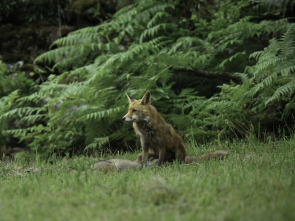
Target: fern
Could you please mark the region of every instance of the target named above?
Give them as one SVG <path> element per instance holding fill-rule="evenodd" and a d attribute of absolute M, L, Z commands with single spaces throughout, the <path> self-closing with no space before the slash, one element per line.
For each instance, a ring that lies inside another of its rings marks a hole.
<path fill-rule="evenodd" d="M 258 82 L 248 94 L 252 97 L 258 93 L 258 92 L 263 90 L 263 94 L 269 97 L 264 103 L 266 106 L 275 100 L 278 101 L 287 99 L 288 101 L 290 95 L 292 95 L 294 91 L 294 77 L 295 71 L 294 67 L 295 57 L 295 40 L 294 36 L 295 32 L 295 26 L 293 23 L 285 33 L 280 40 L 272 40 L 269 46 L 262 52 L 256 53 L 250 57 L 254 57 L 258 60 L 257 64 L 250 70 L 254 73 L 254 75 L 251 80 L 254 82 Z M 278 88 L 274 91 L 273 88 Z"/>
<path fill-rule="evenodd" d="M 135 137 L 130 135 L 131 128 L 124 125 L 120 120 L 127 108 L 125 92 L 139 98 L 147 90 L 152 91 L 152 102 L 168 121 L 174 125 L 179 133 L 187 139 L 194 138 L 201 142 L 218 138 L 230 138 L 248 136 L 249 132 L 260 122 L 269 122 L 271 118 L 287 120 L 294 109 L 294 25 L 290 25 L 287 19 L 265 20 L 262 13 L 255 13 L 254 6 L 250 1 L 221 1 L 220 8 L 207 0 L 209 10 L 205 17 L 193 12 L 207 9 L 202 3 L 198 6 L 202 8 L 187 9 L 182 1 L 165 1 L 149 0 L 137 1 L 115 13 L 112 19 L 96 26 L 79 29 L 52 43 L 50 50 L 35 59 L 38 72 L 51 74 L 45 82 L 33 88 L 33 93 L 15 98 L 10 97 L 10 101 L 17 101 L 17 105 L 9 108 L 1 113 L 0 120 L 16 119 L 21 123 L 17 128 L 7 127 L 7 132 L 27 141 L 29 146 L 49 154 L 55 151 L 71 151 L 109 148 L 114 149 L 135 147 Z M 198 70 L 220 73 L 207 78 L 199 74 Z M 223 72 L 232 72 L 233 81 L 222 79 Z M 282 115 L 273 112 L 275 105 L 282 107 L 279 111 Z M 268 46 L 267 41 L 273 38 Z M 239 76 L 240 82 L 234 77 Z"/>
<path fill-rule="evenodd" d="M 93 142 L 92 143 L 87 145 L 85 148 L 85 150 L 92 149 L 98 149 L 100 148 L 105 144 L 109 142 L 109 137 L 98 137 L 100 138 L 95 138 Z"/>
<path fill-rule="evenodd" d="M 291 80 L 290 82 L 285 84 L 277 89 L 276 90 L 272 96 L 267 100 L 265 101 L 265 105 L 269 105 L 271 103 L 275 101 L 285 100 L 290 101 L 291 98 L 295 91 L 295 81 L 294 78 L 292 82 Z M 289 109 L 288 112 L 290 111 Z"/>

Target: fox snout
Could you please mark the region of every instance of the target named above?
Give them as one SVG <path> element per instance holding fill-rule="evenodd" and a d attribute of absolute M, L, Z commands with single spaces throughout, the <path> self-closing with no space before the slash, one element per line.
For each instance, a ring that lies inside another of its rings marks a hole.
<path fill-rule="evenodd" d="M 134 119 L 131 117 L 127 117 L 125 116 L 127 115 L 123 116 L 122 120 L 127 123 L 132 122 L 133 122 Z"/>
<path fill-rule="evenodd" d="M 128 121 L 128 117 L 127 119 L 124 115 L 124 117 L 122 117 L 123 122 L 124 121 Z"/>

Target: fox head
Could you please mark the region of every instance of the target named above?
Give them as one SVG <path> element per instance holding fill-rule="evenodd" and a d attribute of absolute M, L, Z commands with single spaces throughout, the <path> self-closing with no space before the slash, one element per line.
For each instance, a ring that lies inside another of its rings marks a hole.
<path fill-rule="evenodd" d="M 150 103 L 151 95 L 149 91 L 147 91 L 141 100 L 137 100 L 126 94 L 129 102 L 129 106 L 127 114 L 124 116 L 123 116 L 122 120 L 127 123 L 143 121 L 148 121 L 149 119 L 150 107 Z"/>

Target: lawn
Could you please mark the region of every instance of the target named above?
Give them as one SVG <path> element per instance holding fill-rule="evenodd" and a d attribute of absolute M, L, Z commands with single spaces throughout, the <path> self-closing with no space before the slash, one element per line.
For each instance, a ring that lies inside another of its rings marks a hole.
<path fill-rule="evenodd" d="M 187 144 L 189 155 L 208 152 L 214 149 L 226 149 L 230 151 L 229 157 L 224 160 L 214 160 L 196 163 L 189 165 L 170 164 L 159 168 L 148 168 L 118 172 L 105 173 L 91 169 L 91 166 L 98 160 L 92 157 L 85 157 L 81 156 L 69 159 L 62 159 L 52 164 L 37 160 L 30 162 L 21 161 L 7 162 L 0 161 L 0 220 L 121 220 L 253 220 L 295 220 L 295 139 L 263 143 L 256 141 L 224 143 L 215 146 L 211 145 L 198 146 L 197 151 Z M 121 154 L 119 158 L 135 159 L 137 154 Z"/>

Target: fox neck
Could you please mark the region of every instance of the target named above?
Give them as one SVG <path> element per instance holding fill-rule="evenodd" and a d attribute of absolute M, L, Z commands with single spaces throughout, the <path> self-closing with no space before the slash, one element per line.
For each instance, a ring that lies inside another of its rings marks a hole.
<path fill-rule="evenodd" d="M 134 127 L 137 128 L 139 133 L 137 134 L 141 137 L 153 137 L 154 135 L 154 131 L 148 121 L 137 121 L 139 122 L 134 122 Z"/>
<path fill-rule="evenodd" d="M 136 134 L 140 136 L 141 145 L 143 149 L 144 150 L 153 151 L 151 152 L 157 153 L 158 151 L 157 147 L 159 147 L 161 142 L 159 138 L 156 134 L 156 130 L 153 129 L 149 122 L 145 121 L 140 121 L 138 122 L 134 122 L 134 127 Z"/>

